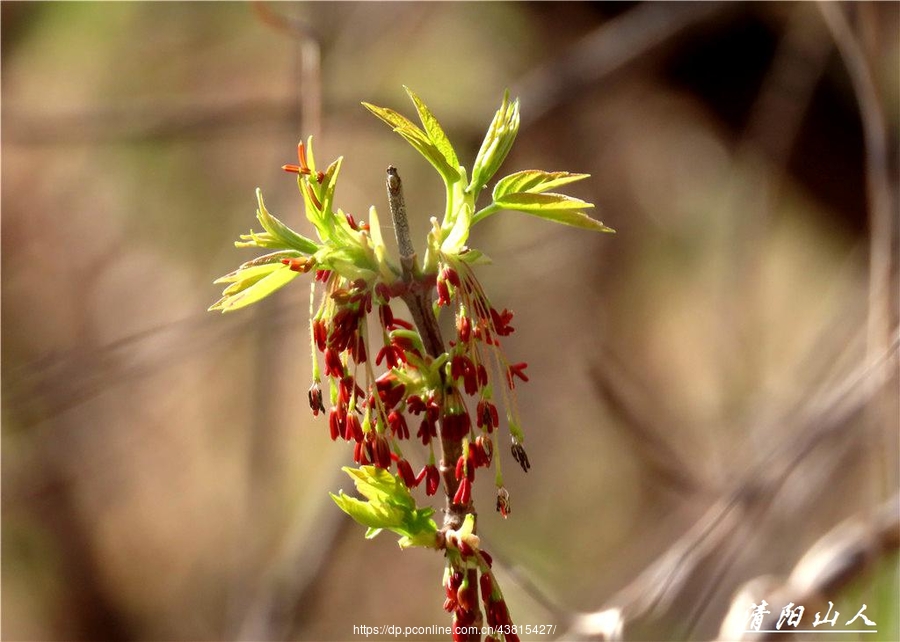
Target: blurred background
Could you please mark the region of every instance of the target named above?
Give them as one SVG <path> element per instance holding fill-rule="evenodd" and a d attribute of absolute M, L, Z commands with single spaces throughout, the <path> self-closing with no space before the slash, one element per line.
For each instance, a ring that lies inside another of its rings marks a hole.
<path fill-rule="evenodd" d="M 469 167 L 505 88 L 521 98 L 522 130 L 501 172 L 533 168 L 591 173 L 570 192 L 599 205 L 593 213 L 618 234 L 594 235 L 514 213 L 499 213 L 477 228 L 469 243 L 494 259 L 480 274 L 496 306 L 516 311 L 516 332 L 505 345 L 512 361 L 528 361 L 530 380 L 520 398 L 532 470 L 523 475 L 504 452 L 513 513 L 505 522 L 494 513 L 492 488 L 477 488 L 481 533 L 493 555 L 516 623 L 558 625 L 553 640 L 622 635 L 627 639 L 735 639 L 745 623 L 729 629 L 725 613 L 767 599 L 774 614 L 789 601 L 806 606 L 805 628 L 830 599 L 847 621 L 863 602 L 880 633 L 845 638 L 898 640 L 897 176 L 900 4 L 882 3 L 47 3 L 2 3 L 2 638 L 9 640 L 352 640 L 353 625 L 448 626 L 440 587 L 443 559 L 423 551 L 400 551 L 390 534 L 369 541 L 326 495 L 350 486 L 339 470 L 353 453 L 329 440 L 326 422 L 309 414 L 308 289 L 299 280 L 262 304 L 224 317 L 204 310 L 220 296 L 214 279 L 252 256 L 231 243 L 256 224 L 254 189 L 261 186 L 270 211 L 308 235 L 293 177 L 282 172 L 300 138 L 313 133 L 320 165 L 345 155 L 335 203 L 360 218 L 373 203 L 385 214 L 384 168 L 394 163 L 403 177 L 416 240 L 443 206 L 440 179 L 415 152 L 358 104 L 363 100 L 413 114 L 401 85 L 411 86 L 432 108 Z"/>

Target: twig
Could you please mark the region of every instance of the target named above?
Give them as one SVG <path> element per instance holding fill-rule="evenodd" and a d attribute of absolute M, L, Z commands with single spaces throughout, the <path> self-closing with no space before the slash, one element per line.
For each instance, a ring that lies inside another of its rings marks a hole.
<path fill-rule="evenodd" d="M 407 285 L 402 298 L 410 311 L 427 353 L 433 358 L 439 357 L 445 350 L 439 326 L 431 305 L 431 288 L 426 287 L 419 277 L 415 251 L 411 241 L 401 181 L 397 169 L 390 165 L 387 170 L 387 189 L 390 208 L 399 249 L 403 278 Z M 466 514 L 475 513 L 471 500 L 465 507 L 452 502 L 460 483 L 455 477 L 455 465 L 462 454 L 462 440 L 446 438 L 441 419 L 441 454 L 440 471 L 447 497 L 444 524 L 444 529 L 457 529 L 461 526 Z"/>
<path fill-rule="evenodd" d="M 896 285 L 890 286 L 898 268 L 894 263 L 892 247 L 900 230 L 896 223 L 896 205 L 892 203 L 891 179 L 889 175 L 888 140 L 882 107 L 873 76 L 860 43 L 852 31 L 840 4 L 820 2 L 817 6 L 840 53 L 851 81 L 858 104 L 863 129 L 870 240 L 868 325 L 867 330 L 867 354 L 869 358 L 884 351 L 890 340 L 892 313 L 896 311 L 891 299 Z M 888 426 L 893 433 L 894 427 L 886 412 L 886 396 L 881 404 L 873 404 L 871 411 L 871 446 L 874 457 L 881 467 L 881 482 L 878 491 L 884 497 L 896 483 L 896 474 L 892 472 L 892 459 L 885 459 L 895 450 L 886 432 L 879 426 Z M 872 386 L 881 386 L 888 377 L 897 373 L 897 362 L 885 363 L 872 382 Z"/>

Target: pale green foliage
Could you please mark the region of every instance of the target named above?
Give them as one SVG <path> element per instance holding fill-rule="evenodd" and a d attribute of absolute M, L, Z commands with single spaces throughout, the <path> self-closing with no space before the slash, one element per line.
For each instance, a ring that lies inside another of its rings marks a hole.
<path fill-rule="evenodd" d="M 446 207 L 443 220 L 434 222 L 428 237 L 422 272 L 433 275 L 442 259 L 452 258 L 469 263 L 487 262 L 486 256 L 466 246 L 472 226 L 501 210 L 519 211 L 551 221 L 594 231 L 613 232 L 607 227 L 584 213 L 594 206 L 586 201 L 548 190 L 587 178 L 587 174 L 533 170 L 520 171 L 499 180 L 493 191 L 491 204 L 476 210 L 476 202 L 485 185 L 491 180 L 507 156 L 517 135 L 520 121 L 518 100 L 511 100 L 507 92 L 489 127 L 473 166 L 470 182 L 449 139 L 435 116 L 415 93 L 405 88 L 415 106 L 422 128 L 392 109 L 363 103 L 366 108 L 390 126 L 432 164 L 443 179 L 446 189 Z M 321 173 L 316 171 L 311 139 L 305 149 L 300 146 L 301 166 L 293 166 L 298 175 L 298 186 L 304 201 L 306 217 L 317 231 L 318 242 L 297 233 L 267 211 L 259 189 L 257 217 L 264 231 L 242 235 L 236 246 L 281 250 L 245 264 L 216 282 L 230 284 L 210 310 L 233 311 L 256 302 L 287 284 L 303 270 L 332 270 L 350 281 L 362 280 L 373 285 L 377 280 L 390 285 L 401 273 L 387 253 L 381 234 L 377 212 L 372 208 L 369 213 L 371 225 L 353 226 L 341 210 L 333 210 L 335 189 L 342 162 L 340 157 Z M 281 263 L 292 259 L 302 259 L 292 267 Z"/>
<path fill-rule="evenodd" d="M 436 544 L 437 525 L 431 518 L 434 508 L 417 509 L 415 500 L 400 478 L 383 469 L 372 466 L 361 466 L 355 469 L 348 467 L 342 468 L 353 480 L 357 490 L 369 501 L 364 501 L 348 496 L 341 491 L 338 495 L 330 494 L 337 505 L 355 520 L 368 528 L 366 538 L 376 537 L 382 530 L 387 529 L 401 536 L 399 543 L 402 548 L 418 546 L 435 548 Z"/>

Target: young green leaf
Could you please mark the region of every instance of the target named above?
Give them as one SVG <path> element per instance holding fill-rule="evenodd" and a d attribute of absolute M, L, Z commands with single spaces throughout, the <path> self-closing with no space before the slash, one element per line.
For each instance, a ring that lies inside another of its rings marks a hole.
<path fill-rule="evenodd" d="M 217 280 L 216 283 L 229 282 L 233 283 L 223 293 L 223 297 L 209 308 L 209 311 L 220 310 L 224 313 L 233 311 L 250 305 L 262 299 L 276 291 L 297 277 L 299 273 L 280 263 L 270 263 L 250 267 L 238 270 Z"/>
<path fill-rule="evenodd" d="M 520 193 L 542 193 L 559 186 L 588 178 L 590 174 L 580 174 L 565 172 L 549 172 L 538 170 L 524 170 L 505 177 L 496 184 L 493 191 L 493 199 L 497 201 L 507 194 Z"/>
<path fill-rule="evenodd" d="M 363 102 L 362 105 L 384 122 L 390 126 L 408 142 L 438 170 L 447 185 L 451 184 L 459 178 L 459 173 L 456 167 L 451 167 L 444 154 L 426 133 L 409 120 L 395 111 Z"/>
<path fill-rule="evenodd" d="M 441 153 L 449 165 L 454 169 L 459 166 L 459 162 L 456 153 L 444 131 L 433 114 L 415 93 L 409 88 L 404 86 L 405 90 L 414 103 L 421 121 L 430 140 Z"/>
<path fill-rule="evenodd" d="M 506 91 L 501 106 L 496 113 L 478 153 L 473 167 L 472 178 L 467 190 L 476 199 L 484 185 L 491 179 L 505 159 L 516 137 L 520 123 L 518 99 L 509 103 L 509 92 Z"/>
<path fill-rule="evenodd" d="M 400 542 L 401 547 L 418 546 L 434 547 L 437 526 L 431 518 L 434 508 L 418 509 L 409 491 L 400 479 L 387 471 L 373 466 L 362 466 L 356 469 L 347 467 L 342 468 L 353 480 L 358 490 L 368 501 L 364 501 L 345 495 L 341 490 L 338 495 L 331 494 L 332 498 L 338 506 L 355 520 L 368 528 L 366 538 L 376 537 L 384 528 L 402 536 Z"/>
<path fill-rule="evenodd" d="M 526 193 L 507 194 L 493 204 L 499 208 L 523 212 L 551 221 L 594 231 L 609 232 L 615 231 L 600 222 L 587 216 L 582 210 L 593 208 L 593 204 L 566 195 L 551 193 Z"/>
<path fill-rule="evenodd" d="M 257 218 L 270 237 L 281 243 L 281 247 L 295 249 L 306 254 L 311 254 L 317 251 L 319 247 L 315 242 L 295 232 L 275 217 L 270 214 L 265 206 L 261 191 L 258 187 L 256 191 L 258 202 Z"/>

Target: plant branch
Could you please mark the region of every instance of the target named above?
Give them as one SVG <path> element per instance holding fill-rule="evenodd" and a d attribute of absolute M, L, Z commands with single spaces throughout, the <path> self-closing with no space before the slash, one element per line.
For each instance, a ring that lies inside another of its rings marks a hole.
<path fill-rule="evenodd" d="M 387 170 L 387 192 L 395 233 L 399 248 L 403 279 L 406 284 L 402 298 L 410 311 L 414 322 L 422 338 L 425 349 L 429 356 L 436 358 L 445 352 L 444 343 L 431 303 L 431 288 L 426 285 L 426 279 L 417 276 L 416 254 L 411 239 L 400 177 L 395 167 L 389 166 Z M 441 419 L 441 454 L 440 471 L 446 494 L 446 505 L 444 528 L 459 529 L 467 513 L 475 513 L 471 501 L 464 507 L 452 502 L 460 483 L 455 476 L 455 465 L 462 453 L 462 440 L 446 438 Z M 441 374 L 442 384 L 445 379 Z"/>

